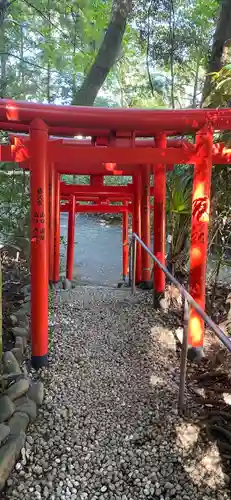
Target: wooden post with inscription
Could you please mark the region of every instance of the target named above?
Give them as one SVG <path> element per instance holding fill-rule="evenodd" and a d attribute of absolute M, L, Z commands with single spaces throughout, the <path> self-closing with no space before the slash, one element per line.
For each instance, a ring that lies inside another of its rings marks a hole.
<path fill-rule="evenodd" d="M 208 236 L 208 228 L 210 212 L 210 196 L 212 165 L 212 155 L 213 135 L 211 129 L 202 129 L 196 136 L 197 157 L 194 169 L 193 191 L 192 204 L 192 221 L 191 236 L 190 259 L 189 292 L 202 309 L 205 310 L 206 271 Z M 188 332 L 189 336 L 188 342 L 189 348 L 188 357 L 191 359 L 200 359 L 203 354 L 204 330 L 204 321 L 194 309 L 190 307 L 189 324 Z"/>
<path fill-rule="evenodd" d="M 154 164 L 154 254 L 164 266 L 166 264 L 166 164 Z M 153 284 L 154 292 L 154 307 L 159 308 L 161 307 L 161 303 L 165 296 L 165 290 L 166 278 L 165 274 L 155 262 L 154 264 Z M 156 147 L 165 150 L 167 145 L 166 134 L 158 134 L 156 137 Z"/>
<path fill-rule="evenodd" d="M 48 268 L 49 264 L 48 253 L 48 190 L 47 159 L 48 132 L 45 123 L 41 120 L 37 118 L 30 123 L 31 151 L 31 174 L 30 178 L 31 196 L 31 327 L 32 349 L 32 365 L 37 369 L 47 364 L 48 358 Z"/>

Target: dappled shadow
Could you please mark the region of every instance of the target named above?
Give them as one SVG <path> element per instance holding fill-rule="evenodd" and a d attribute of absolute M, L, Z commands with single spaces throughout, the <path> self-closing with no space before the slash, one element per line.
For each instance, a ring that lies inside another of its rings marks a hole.
<path fill-rule="evenodd" d="M 55 463 L 70 464 L 71 468 L 62 475 L 63 486 L 79 477 L 77 499 L 88 498 L 80 495 L 86 492 L 89 498 L 107 492 L 106 498 L 142 500 L 171 499 L 221 500 L 226 499 L 225 480 L 216 448 L 211 448 L 201 431 L 201 427 L 195 420 L 195 404 L 187 392 L 187 404 L 191 411 L 186 420 L 178 416 L 177 405 L 179 381 L 179 358 L 176 352 L 176 343 L 164 316 L 151 308 L 152 294 L 140 292 L 133 298 L 120 291 L 113 292 L 103 289 L 95 290 L 70 291 L 69 302 L 61 298 L 56 312 L 53 348 L 49 373 L 43 372 L 46 391 L 45 401 L 34 424 L 29 430 L 34 443 L 31 452 L 37 465 L 41 466 L 45 454 L 46 458 L 41 481 L 35 471 L 33 462 L 26 463 L 28 476 L 22 477 L 16 472 L 12 475 L 12 486 L 7 488 L 2 499 L 7 500 L 12 499 L 12 492 L 22 483 L 25 496 L 30 494 L 31 484 L 39 484 L 43 487 L 50 482 L 51 470 Z M 60 469 L 55 465 L 54 485 L 60 482 Z M 211 464 L 213 453 L 215 462 Z"/>
<path fill-rule="evenodd" d="M 207 498 L 214 499 L 229 498 L 224 491 L 225 486 L 228 485 L 226 468 L 217 448 L 208 441 L 208 437 L 195 416 L 196 406 L 188 392 L 187 397 L 187 403 L 190 409 L 188 417 L 184 419 L 178 417 L 177 407 L 179 380 L 179 356 L 176 357 L 176 343 L 171 331 L 166 326 L 161 316 L 152 312 L 154 323 L 159 324 L 150 329 L 149 325 L 145 326 L 145 321 L 137 322 L 135 334 L 133 321 L 129 321 L 129 327 L 127 340 L 130 344 L 131 358 L 130 370 L 134 372 L 135 379 L 138 371 L 141 385 L 143 385 L 142 399 L 144 403 L 143 417 L 134 405 L 137 420 L 134 433 L 131 437 L 133 449 L 145 454 L 146 450 L 152 450 L 151 455 L 155 480 L 158 485 L 157 490 L 165 498 L 180 498 L 184 495 L 192 495 L 197 499 Z M 140 389 L 135 384 L 132 398 L 135 403 Z M 138 364 L 134 363 L 134 353 Z M 157 498 L 154 496 L 147 496 L 147 498 Z M 149 418 L 144 417 L 148 414 Z"/>

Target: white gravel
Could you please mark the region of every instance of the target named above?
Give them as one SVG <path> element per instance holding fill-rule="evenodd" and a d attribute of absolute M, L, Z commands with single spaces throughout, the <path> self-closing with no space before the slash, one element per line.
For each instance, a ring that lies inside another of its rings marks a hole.
<path fill-rule="evenodd" d="M 7 500 L 17 498 L 25 500 L 33 499 L 112 500 L 158 499 L 163 500 L 223 500 L 231 498 L 229 491 L 225 486 L 226 477 L 215 445 L 203 443 L 199 428 L 192 422 L 187 422 L 178 417 L 177 406 L 179 375 L 179 361 L 175 354 L 173 337 L 166 327 L 160 322 L 161 316 L 152 309 L 150 299 L 142 291 L 132 300 L 129 290 L 83 287 L 79 287 L 70 292 L 63 292 L 56 305 L 54 325 L 51 329 L 52 356 L 50 369 L 42 372 L 45 385 L 45 400 L 35 424 L 30 426 L 23 458 L 17 465 L 8 482 L 8 486 L 2 498 Z"/>

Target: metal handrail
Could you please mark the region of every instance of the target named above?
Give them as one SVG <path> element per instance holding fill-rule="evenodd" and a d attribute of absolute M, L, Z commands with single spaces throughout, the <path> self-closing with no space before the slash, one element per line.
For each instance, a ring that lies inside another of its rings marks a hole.
<path fill-rule="evenodd" d="M 132 292 L 134 295 L 136 287 L 135 282 L 136 265 L 137 243 L 139 243 L 152 259 L 178 289 L 185 300 L 184 317 L 184 330 L 181 357 L 180 391 L 179 392 L 179 407 L 180 411 L 183 411 L 186 373 L 186 369 L 188 345 L 188 320 L 189 316 L 188 311 L 188 305 L 192 306 L 198 313 L 227 349 L 231 352 L 231 342 L 222 329 L 217 325 L 214 322 L 203 310 L 188 292 L 170 272 L 165 265 L 163 265 L 139 237 L 136 233 L 133 233 L 131 243 L 131 267 L 132 271 L 130 271 Z"/>

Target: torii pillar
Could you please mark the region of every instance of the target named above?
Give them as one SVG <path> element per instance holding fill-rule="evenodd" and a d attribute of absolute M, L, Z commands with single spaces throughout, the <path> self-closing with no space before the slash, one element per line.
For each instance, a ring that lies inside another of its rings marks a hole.
<path fill-rule="evenodd" d="M 30 123 L 31 151 L 31 173 L 30 177 L 31 197 L 31 297 L 31 327 L 32 349 L 32 364 L 35 370 L 47 364 L 48 360 L 48 294 L 49 260 L 48 256 L 49 228 L 48 217 L 49 219 L 48 206 L 48 171 L 47 158 L 48 132 L 46 124 L 41 120 L 37 118 Z"/>
<path fill-rule="evenodd" d="M 133 233 L 136 233 L 141 239 L 141 175 L 139 171 L 133 175 L 133 186 L 134 190 L 133 199 L 133 210 L 132 227 Z M 140 283 L 142 278 L 141 269 L 141 245 L 137 244 L 136 267 L 136 284 Z"/>
<path fill-rule="evenodd" d="M 155 164 L 154 167 L 154 254 L 164 266 L 166 264 L 166 188 L 166 165 L 162 164 Z M 165 289 L 165 281 L 166 283 L 165 273 L 160 269 L 158 265 L 154 263 L 153 285 L 154 291 L 154 307 L 160 308 L 164 305 Z M 166 134 L 159 134 L 155 139 L 156 147 L 165 149 L 167 144 Z"/>
<path fill-rule="evenodd" d="M 55 208 L 54 213 L 55 217 L 54 224 L 54 263 L 53 272 L 54 270 L 53 278 L 53 282 L 56 283 L 59 281 L 60 277 L 60 175 L 57 171 L 55 174 Z"/>
<path fill-rule="evenodd" d="M 190 254 L 189 292 L 202 309 L 205 310 L 206 276 L 207 252 L 208 240 L 208 228 L 210 213 L 210 198 L 212 165 L 212 155 L 213 135 L 212 130 L 207 128 L 198 132 L 196 136 L 197 157 L 194 169 L 192 208 L 191 243 Z M 204 321 L 195 310 L 191 306 L 189 315 L 188 342 L 189 345 L 188 358 L 199 361 L 203 356 L 204 330 Z"/>
<path fill-rule="evenodd" d="M 141 173 L 141 180 L 142 184 L 141 188 L 142 190 L 141 205 L 141 239 L 149 249 L 150 247 L 150 170 L 149 165 L 143 165 Z M 145 249 L 141 248 L 142 276 L 141 278 L 143 287 L 150 288 L 151 269 L 150 268 L 150 259 L 149 255 Z"/>
<path fill-rule="evenodd" d="M 129 218 L 128 214 L 128 210 L 127 210 L 123 212 L 122 217 L 122 253 L 123 273 L 123 279 L 125 282 L 128 275 L 129 259 L 129 251 L 128 230 L 128 222 Z M 124 202 L 124 206 L 126 207 L 128 206 L 128 202 Z"/>
<path fill-rule="evenodd" d="M 68 224 L 68 231 L 67 252 L 66 272 L 66 276 L 68 280 L 72 280 L 73 279 L 74 257 L 74 251 L 75 229 L 75 208 L 76 202 L 75 197 L 73 194 L 70 198 L 69 203 Z"/>

